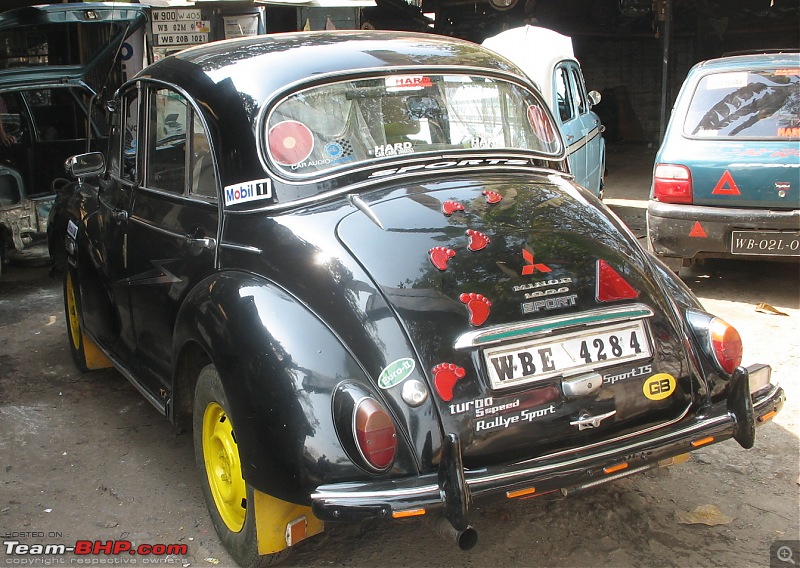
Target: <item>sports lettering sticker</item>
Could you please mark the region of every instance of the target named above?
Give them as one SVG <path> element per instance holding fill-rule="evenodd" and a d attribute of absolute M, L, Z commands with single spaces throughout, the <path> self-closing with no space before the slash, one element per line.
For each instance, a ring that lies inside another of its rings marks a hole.
<path fill-rule="evenodd" d="M 271 183 L 271 179 L 266 179 L 254 180 L 234 185 L 226 186 L 224 189 L 225 205 L 233 205 L 257 200 L 268 199 L 272 198 Z"/>
<path fill-rule="evenodd" d="M 658 373 L 648 378 L 643 385 L 643 392 L 646 398 L 650 400 L 657 401 L 667 398 L 675 391 L 676 385 L 676 379 L 671 375 L 667 373 Z"/>
<path fill-rule="evenodd" d="M 714 74 L 709 76 L 706 83 L 708 90 L 721 89 L 731 89 L 744 87 L 748 84 L 747 77 L 747 71 L 743 72 L 735 72 Z"/>
<path fill-rule="evenodd" d="M 383 389 L 388 389 L 404 381 L 413 371 L 415 367 L 415 361 L 410 358 L 402 358 L 392 362 L 382 370 L 378 378 L 378 386 Z"/>
<path fill-rule="evenodd" d="M 269 150 L 274 159 L 281 165 L 290 166 L 298 164 L 306 160 L 314 149 L 314 140 L 313 135 L 309 128 L 304 124 L 294 120 L 286 120 L 275 125 L 269 130 L 268 137 Z"/>
<path fill-rule="evenodd" d="M 420 90 L 426 87 L 431 87 L 432 83 L 431 78 L 423 75 L 399 75 L 385 78 L 385 85 L 388 91 L 415 90 Z"/>

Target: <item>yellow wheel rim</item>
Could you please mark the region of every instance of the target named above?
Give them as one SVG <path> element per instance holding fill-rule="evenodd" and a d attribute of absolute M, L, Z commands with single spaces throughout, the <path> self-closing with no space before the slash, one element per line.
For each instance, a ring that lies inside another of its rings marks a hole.
<path fill-rule="evenodd" d="M 74 287 L 71 275 L 68 273 L 66 277 L 66 290 L 67 312 L 67 316 L 69 324 L 69 333 L 73 348 L 79 352 L 81 345 L 81 333 Z"/>
<path fill-rule="evenodd" d="M 246 486 L 242 475 L 240 458 L 231 423 L 224 409 L 218 404 L 212 401 L 206 408 L 203 418 L 202 438 L 204 462 L 210 488 L 218 513 L 229 530 L 239 532 L 244 524 L 246 513 Z"/>

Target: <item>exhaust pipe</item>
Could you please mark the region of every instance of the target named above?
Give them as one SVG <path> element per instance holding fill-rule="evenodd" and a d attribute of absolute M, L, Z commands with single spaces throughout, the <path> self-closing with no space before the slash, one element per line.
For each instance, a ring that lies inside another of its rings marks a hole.
<path fill-rule="evenodd" d="M 437 533 L 444 538 L 453 542 L 462 550 L 466 551 L 471 550 L 477 544 L 478 538 L 477 530 L 468 525 L 465 529 L 460 531 L 453 526 L 446 518 L 442 517 L 435 523 L 435 528 Z"/>

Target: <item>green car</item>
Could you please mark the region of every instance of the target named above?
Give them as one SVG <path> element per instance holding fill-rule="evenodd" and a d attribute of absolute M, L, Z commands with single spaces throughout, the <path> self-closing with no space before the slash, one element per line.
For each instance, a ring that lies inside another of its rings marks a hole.
<path fill-rule="evenodd" d="M 664 139 L 656 157 L 647 215 L 648 242 L 652 251 L 675 270 L 704 258 L 740 258 L 782 260 L 797 260 L 800 256 L 800 53 L 794 52 L 737 55 L 701 62 L 691 69 L 678 95 Z"/>

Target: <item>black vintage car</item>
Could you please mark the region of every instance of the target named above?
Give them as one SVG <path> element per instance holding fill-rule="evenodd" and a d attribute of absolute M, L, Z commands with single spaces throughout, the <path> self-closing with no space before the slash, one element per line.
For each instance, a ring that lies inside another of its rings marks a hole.
<path fill-rule="evenodd" d="M 474 546 L 478 535 L 468 519 L 474 502 L 579 491 L 666 463 L 701 446 L 734 438 L 746 449 L 754 444 L 755 426 L 770 419 L 784 404 L 784 390 L 770 383 L 770 366 L 740 367 L 742 344 L 735 329 L 708 313 L 675 275 L 643 249 L 618 218 L 571 178 L 558 129 L 540 94 L 511 63 L 473 43 L 414 33 L 332 31 L 245 38 L 193 48 L 153 64 L 118 91 L 108 154 L 80 154 L 69 161 L 77 182 L 57 200 L 51 225 L 51 255 L 63 268 L 69 343 L 77 365 L 84 370 L 114 365 L 178 428 L 192 429 L 205 498 L 218 534 L 237 563 L 251 566 L 280 559 L 291 545 L 323 530 L 323 522 L 425 516 L 463 548 Z"/>

